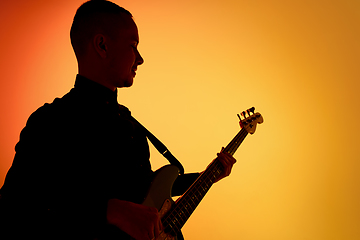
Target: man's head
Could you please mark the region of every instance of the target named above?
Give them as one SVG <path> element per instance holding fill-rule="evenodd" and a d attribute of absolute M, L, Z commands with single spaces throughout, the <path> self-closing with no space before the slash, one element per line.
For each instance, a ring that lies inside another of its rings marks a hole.
<path fill-rule="evenodd" d="M 113 90 L 117 87 L 128 87 L 132 85 L 136 70 L 138 65 L 142 64 L 143 60 L 137 49 L 139 38 L 137 28 L 130 12 L 109 1 L 101 0 L 91 0 L 80 6 L 77 11 L 74 18 L 70 33 L 71 43 L 78 61 L 79 69 L 80 74 L 105 86 Z"/>

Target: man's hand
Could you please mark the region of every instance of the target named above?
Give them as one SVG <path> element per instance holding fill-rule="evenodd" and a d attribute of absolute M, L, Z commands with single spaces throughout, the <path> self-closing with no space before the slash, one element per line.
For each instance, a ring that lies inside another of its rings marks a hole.
<path fill-rule="evenodd" d="M 218 156 L 217 158 L 222 165 L 223 165 L 224 169 L 220 176 L 217 178 L 215 182 L 216 182 L 229 175 L 230 175 L 233 165 L 234 164 L 236 163 L 236 159 L 230 154 L 228 153 L 223 151 L 223 148 L 221 152 L 216 155 Z"/>
<path fill-rule="evenodd" d="M 155 239 L 160 233 L 162 229 L 162 226 L 158 212 L 156 208 L 146 206 L 126 201 L 115 199 L 110 199 L 108 202 L 107 215 L 107 219 L 108 223 L 116 226 L 120 229 L 128 234 L 137 240 L 144 240 Z"/>

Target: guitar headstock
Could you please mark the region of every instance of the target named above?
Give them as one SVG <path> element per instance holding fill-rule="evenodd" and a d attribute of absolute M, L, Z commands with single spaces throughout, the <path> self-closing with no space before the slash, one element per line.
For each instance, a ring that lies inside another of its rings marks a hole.
<path fill-rule="evenodd" d="M 255 132 L 257 124 L 259 124 L 263 123 L 263 118 L 261 114 L 259 113 L 255 113 L 255 108 L 253 107 L 243 112 L 242 111 L 241 116 L 245 119 L 241 119 L 240 115 L 238 113 L 237 116 L 238 116 L 240 120 L 240 124 L 241 128 L 245 128 L 245 129 L 248 133 L 252 134 Z"/>

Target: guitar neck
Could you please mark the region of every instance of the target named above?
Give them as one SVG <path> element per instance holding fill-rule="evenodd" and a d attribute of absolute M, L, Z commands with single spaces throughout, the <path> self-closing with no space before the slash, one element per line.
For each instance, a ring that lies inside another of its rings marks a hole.
<path fill-rule="evenodd" d="M 171 235 L 176 235 L 180 230 L 206 194 L 213 184 L 223 171 L 223 167 L 219 160 L 215 159 L 203 173 L 199 177 L 181 198 L 179 198 L 174 207 L 162 220 L 167 232 L 173 233 Z M 247 135 L 248 133 L 243 127 L 238 133 L 232 140 L 223 150 L 223 151 L 227 152 L 232 155 L 234 154 Z"/>

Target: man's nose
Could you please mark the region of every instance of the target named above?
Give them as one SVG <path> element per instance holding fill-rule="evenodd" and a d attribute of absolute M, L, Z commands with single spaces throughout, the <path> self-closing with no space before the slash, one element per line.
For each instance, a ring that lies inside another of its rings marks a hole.
<path fill-rule="evenodd" d="M 144 63 L 144 60 L 140 54 L 138 50 L 137 52 L 136 61 L 137 65 L 140 65 Z"/>

